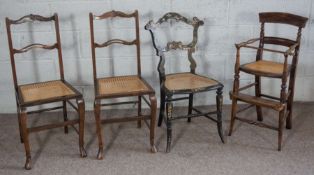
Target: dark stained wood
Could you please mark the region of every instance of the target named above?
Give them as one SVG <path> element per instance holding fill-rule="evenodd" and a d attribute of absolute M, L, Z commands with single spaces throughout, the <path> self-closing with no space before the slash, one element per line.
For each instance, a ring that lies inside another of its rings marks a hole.
<path fill-rule="evenodd" d="M 85 111 L 84 102 L 82 98 L 82 94 L 74 88 L 68 83 L 64 79 L 64 74 L 62 58 L 62 52 L 60 35 L 59 26 L 58 16 L 56 13 L 50 17 L 45 17 L 38 15 L 34 15 L 32 14 L 24 16 L 17 20 L 12 20 L 6 17 L 6 24 L 11 65 L 15 91 L 16 97 L 17 109 L 20 133 L 21 137 L 21 141 L 24 145 L 26 154 L 26 158 L 25 169 L 29 170 L 32 167 L 31 163 L 30 144 L 28 138 L 29 133 L 34 132 L 60 127 L 64 127 L 64 132 L 67 133 L 68 131 L 68 125 L 80 124 L 79 132 L 80 142 L 79 140 L 80 152 L 82 157 L 87 156 L 83 146 L 84 124 L 84 119 Z M 44 83 L 49 84 L 57 80 L 42 82 L 37 82 L 25 85 L 21 85 L 18 83 L 15 62 L 15 54 L 22 54 L 36 48 L 47 49 L 51 50 L 53 49 L 57 49 L 58 55 L 58 59 L 60 75 L 60 79 L 56 81 L 66 87 L 74 94 L 72 94 L 61 96 L 52 96 L 48 98 L 41 99 L 37 99 L 33 101 L 25 101 L 22 95 L 21 87 L 28 86 L 28 87 L 33 86 L 36 88 L 36 86 Z M 19 49 L 13 47 L 13 44 L 11 28 L 15 25 L 33 21 L 46 22 L 53 22 L 55 26 L 56 36 L 56 43 L 50 45 L 46 45 L 39 43 L 33 43 Z M 63 109 L 63 114 L 64 122 L 60 123 L 56 123 L 33 127 L 27 128 L 27 117 L 31 114 L 44 112 L 47 111 L 56 110 L 59 109 Z M 67 115 L 66 104 L 67 100 L 71 105 L 75 109 L 79 111 L 79 119 L 75 120 L 68 120 Z M 47 108 L 35 111 L 27 111 L 28 107 L 50 103 L 59 102 L 63 105 L 51 108 Z M 72 99 L 77 99 L 81 104 L 77 103 L 78 108 L 68 101 Z"/>
<path fill-rule="evenodd" d="M 103 159 L 103 139 L 102 135 L 101 122 L 106 124 L 111 123 L 124 122 L 137 121 L 138 127 L 141 127 L 141 121 L 144 120 L 144 121 L 149 120 L 151 121 L 150 130 L 150 136 L 151 152 L 153 153 L 157 152 L 154 139 L 155 135 L 155 131 L 156 109 L 157 109 L 155 93 L 154 89 L 141 77 L 140 45 L 139 24 L 138 10 L 128 14 L 120 11 L 112 11 L 106 12 L 98 16 L 91 13 L 89 14 L 90 26 L 91 48 L 92 52 L 93 72 L 94 83 L 95 91 L 94 111 L 96 124 L 96 132 L 98 139 L 99 148 L 97 156 L 97 159 Z M 137 73 L 136 75 L 121 76 L 101 77 L 97 77 L 96 52 L 96 48 L 99 49 L 105 47 L 109 47 L 114 44 L 119 44 L 129 46 L 136 45 L 136 51 Z M 96 20 L 106 20 L 116 18 L 116 17 L 134 19 L 136 33 L 136 37 L 134 40 L 128 41 L 118 38 L 113 39 L 100 43 L 95 43 L 94 22 Z M 137 104 L 138 110 L 138 115 L 133 117 L 126 117 L 107 119 L 101 119 L 101 106 L 123 105 L 126 104 Z M 112 103 L 101 104 L 101 100 L 113 98 L 119 98 L 121 97 L 137 97 L 137 101 L 128 101 L 124 102 Z M 105 84 L 116 87 L 114 83 L 118 82 L 126 84 L 122 87 L 118 86 L 117 87 L 116 91 L 119 87 L 119 91 L 111 92 L 103 90 L 100 80 Z M 151 114 L 147 115 L 142 114 L 142 98 L 147 103 L 151 110 Z M 134 82 L 139 84 L 142 88 L 131 90 L 130 83 Z M 143 96 L 149 96 L 149 101 Z M 128 89 L 124 88 L 126 85 Z"/>
<path fill-rule="evenodd" d="M 149 31 L 151 35 L 153 45 L 156 51 L 156 55 L 160 58 L 157 69 L 159 74 L 160 84 L 160 109 L 158 122 L 158 126 L 161 126 L 163 119 L 166 123 L 167 131 L 167 143 L 166 152 L 170 152 L 172 137 L 172 120 L 187 118 L 188 123 L 194 117 L 204 116 L 210 119 L 212 119 L 208 114 L 213 113 L 217 115 L 217 120 L 213 119 L 217 124 L 218 132 L 222 142 L 224 142 L 222 128 L 221 114 L 222 92 L 223 85 L 216 80 L 195 73 L 197 65 L 193 57 L 193 53 L 195 53 L 198 39 L 198 28 L 204 24 L 204 22 L 196 17 L 189 19 L 175 12 L 168 12 L 155 22 L 151 20 L 145 25 L 145 29 Z M 193 37 L 192 41 L 186 44 L 181 41 L 169 41 L 166 45 L 161 45 L 158 40 L 156 32 L 157 28 L 162 29 L 162 23 L 168 23 L 173 24 L 170 22 L 181 22 L 192 27 L 193 33 Z M 165 53 L 172 50 L 182 50 L 183 52 L 187 52 L 187 58 L 190 63 L 190 72 L 181 73 L 167 74 L 165 70 L 166 55 Z M 217 111 L 206 113 L 194 110 L 193 105 L 193 95 L 197 93 L 210 91 L 217 90 L 217 95 L 216 99 L 217 105 Z M 188 100 L 189 102 L 187 115 L 181 116 L 172 116 L 173 106 L 173 101 Z M 186 94 L 189 97 L 183 97 L 175 98 L 174 95 L 178 95 Z M 201 85 L 197 82 L 206 82 L 206 85 Z M 193 82 L 188 80 L 193 79 Z M 181 83 L 183 82 L 189 82 L 187 83 Z M 179 78 L 179 80 L 174 78 Z"/>
<path fill-rule="evenodd" d="M 232 101 L 231 120 L 229 130 L 229 137 L 232 133 L 235 119 L 248 123 L 276 130 L 278 131 L 278 151 L 280 151 L 282 143 L 283 122 L 286 120 L 286 128 L 291 129 L 292 108 L 294 92 L 296 71 L 298 60 L 302 28 L 304 28 L 308 19 L 304 17 L 292 14 L 279 12 L 267 12 L 259 14 L 259 17 L 261 25 L 260 37 L 236 44 L 237 52 L 236 57 L 235 72 L 233 90 L 230 94 Z M 265 25 L 268 23 L 274 23 L 290 25 L 298 27 L 298 30 L 296 40 L 273 36 L 265 36 Z M 281 78 L 281 86 L 280 97 L 276 97 L 261 93 L 261 77 L 276 78 Z M 242 101 L 256 106 L 257 118 L 258 122 L 253 121 L 237 117 L 236 113 L 240 111 L 237 110 L 237 101 Z M 262 111 L 262 107 L 270 108 L 279 112 L 278 127 L 274 127 L 266 125 L 260 122 L 263 120 Z M 240 48 L 248 48 L 257 50 L 256 58 L 256 62 L 244 64 L 240 64 Z M 254 75 L 255 75 L 255 83 L 244 87 L 239 87 L 239 75 L 240 71 Z M 280 63 L 263 60 L 263 52 L 271 52 L 283 58 Z M 241 91 L 255 85 L 255 96 L 239 93 Z M 266 48 L 263 45 L 275 45 L 286 46 L 288 50 L 278 50 Z M 250 45 L 257 41 L 259 41 L 258 47 Z M 287 84 L 289 84 L 288 91 L 287 90 Z"/>
<path fill-rule="evenodd" d="M 308 20 L 308 18 L 300 16 L 294 14 L 279 12 L 262 12 L 264 13 L 259 13 L 259 18 L 261 23 L 277 23 L 288 24 L 293 25 L 297 27 L 304 28 Z"/>

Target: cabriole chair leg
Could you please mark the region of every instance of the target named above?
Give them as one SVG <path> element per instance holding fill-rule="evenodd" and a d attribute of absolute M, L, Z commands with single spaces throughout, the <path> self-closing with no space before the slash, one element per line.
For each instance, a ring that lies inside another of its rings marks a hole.
<path fill-rule="evenodd" d="M 84 128 L 85 122 L 84 124 L 85 120 L 85 104 L 83 99 L 81 99 L 77 100 L 77 101 L 79 113 L 79 140 L 80 156 L 82 157 L 86 157 L 87 155 L 86 151 L 84 147 Z"/>
<path fill-rule="evenodd" d="M 97 159 L 99 160 L 103 159 L 103 149 L 102 132 L 101 126 L 100 113 L 100 107 L 101 105 L 99 101 L 95 101 L 94 106 L 94 112 L 96 124 L 96 132 L 98 137 L 99 147 L 98 153 L 97 155 Z"/>

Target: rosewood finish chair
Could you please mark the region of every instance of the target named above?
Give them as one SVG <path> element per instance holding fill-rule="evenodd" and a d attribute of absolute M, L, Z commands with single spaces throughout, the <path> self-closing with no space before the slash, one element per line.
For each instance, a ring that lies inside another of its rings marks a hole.
<path fill-rule="evenodd" d="M 82 94 L 72 87 L 69 83 L 64 80 L 64 75 L 59 27 L 58 15 L 56 14 L 50 17 L 45 17 L 31 14 L 14 21 L 6 17 L 6 22 L 8 41 L 9 46 L 13 78 L 16 97 L 18 119 L 19 125 L 20 137 L 21 141 L 24 145 L 26 153 L 26 158 L 25 169 L 31 169 L 31 157 L 29 139 L 29 133 L 60 127 L 64 127 L 64 132 L 68 134 L 68 125 L 79 124 L 79 149 L 81 157 L 86 157 L 86 152 L 84 148 L 84 130 L 85 106 Z M 58 52 L 58 58 L 60 75 L 60 79 L 51 81 L 39 82 L 28 84 L 24 84 L 20 85 L 18 82 L 15 60 L 15 54 L 21 54 L 34 49 L 34 48 L 38 48 L 51 50 L 56 49 Z M 42 22 L 54 22 L 56 34 L 56 43 L 51 45 L 47 45 L 36 43 L 31 44 L 19 49 L 13 47 L 13 43 L 11 31 L 12 25 L 16 25 L 28 22 L 35 22 L 33 21 Z M 64 122 L 56 123 L 33 127 L 27 127 L 27 118 L 29 114 L 39 113 L 46 111 L 56 110 L 61 108 L 63 111 Z M 28 108 L 31 107 L 43 104 L 53 103 L 54 102 L 60 102 L 63 104 L 57 107 L 28 111 Z M 67 115 L 67 101 L 78 113 L 80 119 L 68 120 Z M 73 103 L 69 100 L 76 100 L 77 108 Z"/>
<path fill-rule="evenodd" d="M 224 143 L 222 127 L 222 95 L 223 85 L 219 82 L 213 79 L 200 75 L 195 72 L 196 67 L 196 63 L 192 56 L 195 51 L 198 37 L 198 28 L 205 23 L 196 17 L 192 19 L 188 19 L 177 13 L 168 12 L 155 23 L 151 20 L 146 24 L 145 29 L 150 31 L 153 43 L 156 53 L 160 58 L 158 66 L 158 69 L 160 81 L 160 91 L 161 95 L 160 104 L 160 111 L 159 115 L 158 126 L 161 126 L 164 117 L 167 128 L 167 143 L 166 152 L 170 152 L 172 136 L 172 121 L 177 119 L 188 118 L 188 123 L 194 117 L 204 116 L 216 122 L 220 139 Z M 193 39 L 189 44 L 184 44 L 180 41 L 170 41 L 164 47 L 161 43 L 157 30 L 163 30 L 161 24 L 168 22 L 172 25 L 171 21 L 176 22 L 182 22 L 193 27 Z M 178 49 L 187 52 L 187 57 L 190 63 L 190 72 L 183 72 L 170 74 L 166 74 L 165 70 L 166 52 Z M 211 91 L 216 89 L 217 97 L 216 95 L 217 110 L 210 112 L 203 112 L 193 107 L 193 95 L 202 92 Z M 173 106 L 173 101 L 177 101 L 180 100 L 189 100 L 188 114 L 184 116 L 172 116 Z M 182 95 L 186 95 L 185 97 L 173 98 L 174 95 Z M 213 113 L 217 115 L 217 119 L 212 118 Z M 166 107 L 166 119 L 165 116 L 165 105 Z"/>
<path fill-rule="evenodd" d="M 157 152 L 154 141 L 155 133 L 156 112 L 157 104 L 154 90 L 141 76 L 140 42 L 139 31 L 139 23 L 138 12 L 137 10 L 132 13 L 128 14 L 118 11 L 110 11 L 98 16 L 89 13 L 90 22 L 91 44 L 93 67 L 93 72 L 95 92 L 94 110 L 95 116 L 97 133 L 99 144 L 99 149 L 97 157 L 99 159 L 103 159 L 103 143 L 102 138 L 101 123 L 109 123 L 133 121 L 137 121 L 138 127 L 141 127 L 141 122 L 143 119 L 150 129 L 150 138 L 151 152 Z M 114 44 L 120 44 L 130 46 L 136 48 L 137 70 L 137 75 L 102 77 L 98 77 L 96 69 L 97 68 L 96 61 L 96 48 L 108 47 Z M 130 20 L 134 19 L 135 24 L 136 36 L 135 40 L 129 41 L 118 39 L 112 39 L 100 44 L 95 42 L 94 29 L 94 20 L 112 19 L 116 17 L 125 18 Z M 128 104 L 133 104 L 138 103 L 138 116 L 120 118 L 100 119 L 101 106 L 106 106 Z M 102 104 L 101 100 L 117 98 L 121 98 L 122 97 L 137 97 L 137 101 L 129 101 L 114 103 L 108 103 Z M 147 103 L 151 110 L 149 115 L 144 115 L 142 112 L 142 99 Z M 145 121 L 150 119 L 150 125 Z M 145 95 L 149 96 L 149 102 L 148 100 Z"/>
<path fill-rule="evenodd" d="M 264 13 L 259 13 L 259 19 L 261 26 L 260 37 L 243 42 L 235 45 L 237 49 L 233 90 L 230 94 L 232 101 L 231 121 L 229 131 L 229 136 L 231 136 L 235 120 L 239 120 L 244 122 L 262 127 L 264 127 L 278 131 L 278 151 L 281 150 L 283 126 L 283 123 L 286 119 L 286 128 L 291 130 L 292 124 L 291 124 L 293 105 L 293 100 L 297 65 L 300 45 L 302 28 L 304 28 L 308 19 L 304 17 L 288 13 L 272 12 L 268 12 Z M 265 35 L 265 23 L 273 23 L 289 25 L 293 27 L 297 27 L 298 29 L 297 35 L 295 40 L 279 37 Z M 261 77 L 276 78 L 281 80 L 281 86 L 280 97 L 276 97 L 262 93 L 261 84 Z M 267 125 L 263 123 L 262 107 L 270 108 L 279 112 L 278 127 Z M 248 48 L 257 50 L 256 61 L 244 64 L 240 64 L 240 48 Z M 238 117 L 237 114 L 254 106 L 256 107 L 257 117 L 258 122 Z M 255 82 L 243 87 L 239 87 L 239 75 L 240 71 L 250 74 L 255 76 Z M 277 56 L 281 55 L 281 62 L 265 60 L 263 56 L 264 51 L 272 53 Z M 287 50 L 282 50 L 266 48 L 264 45 L 277 45 L 287 47 Z M 255 95 L 250 95 L 240 92 L 251 87 L 255 87 Z M 242 109 L 237 110 L 237 102 L 239 101 L 251 104 L 250 105 Z M 259 43 L 258 46 L 254 46 L 253 43 Z M 286 89 L 288 83 L 288 90 Z"/>

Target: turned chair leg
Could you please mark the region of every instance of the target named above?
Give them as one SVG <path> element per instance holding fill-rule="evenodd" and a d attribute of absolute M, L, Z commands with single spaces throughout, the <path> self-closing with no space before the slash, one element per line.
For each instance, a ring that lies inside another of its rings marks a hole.
<path fill-rule="evenodd" d="M 23 110 L 20 114 L 21 122 L 22 135 L 24 143 L 25 153 L 26 151 L 26 160 L 24 168 L 27 170 L 30 170 L 32 168 L 31 161 L 30 147 L 29 142 L 29 134 L 27 128 L 27 115 L 26 111 Z"/>
<path fill-rule="evenodd" d="M 66 100 L 64 100 L 63 103 L 63 113 L 64 121 L 68 121 L 67 113 Z M 68 126 L 64 126 L 64 133 L 67 134 L 68 132 Z"/>
<path fill-rule="evenodd" d="M 292 127 L 292 113 L 293 109 L 292 111 L 293 107 L 293 97 L 292 97 L 288 99 L 287 106 L 287 112 L 289 112 L 287 117 L 286 120 L 286 129 L 291 129 Z M 293 96 L 293 94 L 290 95 Z"/>
<path fill-rule="evenodd" d="M 85 104 L 83 99 L 79 99 L 77 100 L 79 115 L 79 140 L 80 156 L 82 157 L 86 157 L 87 155 L 86 151 L 84 147 L 84 128 L 85 122 L 84 124 L 85 120 Z"/>
<path fill-rule="evenodd" d="M 138 96 L 138 116 L 141 116 L 142 115 L 141 110 L 142 112 L 142 107 L 141 109 L 142 105 L 141 101 L 142 102 L 141 96 Z M 142 120 L 140 118 L 137 122 L 137 127 L 140 128 L 141 128 L 142 124 Z"/>
<path fill-rule="evenodd" d="M 193 104 L 193 94 L 190 94 L 189 96 L 189 100 L 188 113 L 189 115 L 192 114 Z M 187 122 L 191 122 L 191 117 L 188 117 L 188 118 Z"/>
<path fill-rule="evenodd" d="M 102 133 L 101 124 L 100 115 L 100 111 L 101 113 L 100 108 L 101 106 L 100 101 L 95 101 L 94 106 L 94 112 L 96 127 L 96 133 L 98 137 L 99 147 L 98 153 L 97 155 L 97 159 L 101 160 L 102 158 L 103 160 L 103 148 Z"/>
<path fill-rule="evenodd" d="M 289 112 L 287 117 L 286 120 L 286 127 L 287 129 L 291 129 L 292 127 L 292 117 L 293 107 L 294 91 L 294 82 L 291 81 L 295 81 L 291 79 L 293 78 L 291 76 L 290 78 L 289 87 L 290 93 L 291 91 L 289 98 L 288 96 L 287 105 L 287 112 Z"/>
<path fill-rule="evenodd" d="M 283 124 L 284 120 L 283 122 L 285 111 L 286 110 L 283 110 L 279 112 L 279 118 L 278 133 L 278 151 L 281 151 L 282 142 L 283 128 Z"/>
<path fill-rule="evenodd" d="M 218 88 L 216 93 L 217 95 L 216 94 L 216 99 L 217 115 L 217 125 L 218 133 L 223 144 L 224 142 L 225 144 L 224 139 L 222 125 L 222 102 L 223 104 L 222 88 Z"/>
<path fill-rule="evenodd" d="M 162 126 L 161 125 L 164 117 L 165 111 L 165 98 L 166 98 L 165 94 L 163 90 L 161 90 L 160 101 L 160 108 L 159 112 L 158 127 Z"/>
<path fill-rule="evenodd" d="M 168 101 L 166 105 L 167 117 L 166 122 L 167 120 L 167 143 L 166 152 L 169 153 L 171 148 L 172 134 L 172 125 L 171 121 L 172 117 L 172 111 L 173 105 L 171 101 Z M 166 99 L 171 100 L 172 97 L 170 96 Z"/>
<path fill-rule="evenodd" d="M 260 76 L 255 76 L 255 83 L 257 83 L 255 86 L 255 93 L 256 97 L 260 97 L 261 91 L 261 83 Z M 262 109 L 261 107 L 256 105 L 257 119 L 259 121 L 263 121 Z"/>
<path fill-rule="evenodd" d="M 233 129 L 236 115 L 237 109 L 237 101 L 234 97 L 232 100 L 232 102 L 231 117 L 229 130 L 229 134 L 227 135 L 231 136 L 232 134 Z"/>
<path fill-rule="evenodd" d="M 156 153 L 157 151 L 157 149 L 155 145 L 155 127 L 156 117 L 157 105 L 157 101 L 155 95 L 150 95 L 149 97 L 151 105 L 151 111 L 150 128 L 150 139 L 151 151 L 152 153 Z"/>

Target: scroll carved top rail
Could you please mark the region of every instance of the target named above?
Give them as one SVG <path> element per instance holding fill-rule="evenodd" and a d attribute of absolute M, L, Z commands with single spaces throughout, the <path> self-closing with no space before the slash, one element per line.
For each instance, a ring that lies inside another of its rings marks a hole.
<path fill-rule="evenodd" d="M 159 56 L 163 53 L 161 52 L 166 52 L 172 49 L 190 50 L 194 52 L 196 43 L 197 43 L 198 36 L 197 34 L 199 26 L 203 25 L 205 23 L 204 22 L 196 17 L 195 17 L 191 20 L 177 13 L 173 12 L 168 12 L 170 13 L 167 13 L 162 17 L 155 23 L 151 20 L 145 25 L 145 29 L 150 31 L 151 32 L 154 45 L 157 50 L 157 55 Z M 156 28 L 157 28 L 163 23 L 168 22 L 171 20 L 180 21 L 193 27 L 193 39 L 190 43 L 186 44 L 184 44 L 180 41 L 172 41 L 168 42 L 166 46 L 162 46 L 154 35 L 156 35 L 155 32 Z"/>
<path fill-rule="evenodd" d="M 107 12 L 106 12 L 101 15 L 97 16 L 98 15 L 93 15 L 93 19 L 95 20 L 99 20 L 107 18 L 119 17 L 126 18 L 136 17 L 138 13 L 136 10 L 134 13 L 127 14 L 123 12 L 119 11 L 113 11 L 115 10 Z"/>
<path fill-rule="evenodd" d="M 29 14 L 31 15 L 27 15 L 20 18 L 16 20 L 11 20 L 7 18 L 8 22 L 11 24 L 21 24 L 27 22 L 41 21 L 45 22 L 46 21 L 50 21 L 55 20 L 55 13 L 53 16 L 49 17 L 44 17 L 39 15 Z"/>

